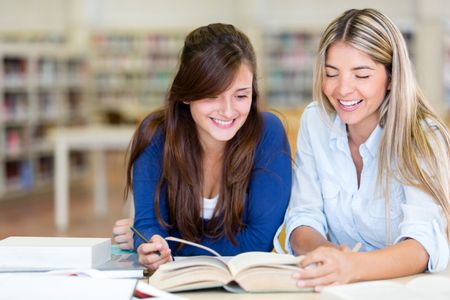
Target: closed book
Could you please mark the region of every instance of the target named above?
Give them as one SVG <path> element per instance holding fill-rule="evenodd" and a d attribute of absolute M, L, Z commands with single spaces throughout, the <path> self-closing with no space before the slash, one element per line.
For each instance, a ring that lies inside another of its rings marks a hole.
<path fill-rule="evenodd" d="M 111 259 L 111 242 L 110 238 L 91 238 L 69 237 L 38 237 L 12 236 L 0 241 L 0 270 L 13 269 L 44 269 L 83 268 L 92 268 L 105 263 Z"/>
<path fill-rule="evenodd" d="M 113 245 L 111 250 L 112 250 L 111 260 L 107 262 L 96 267 L 96 270 L 101 271 L 108 278 L 143 278 L 147 273 L 146 267 L 142 266 L 139 262 L 138 254 L 134 251 L 126 250 L 121 250 L 117 245 Z"/>

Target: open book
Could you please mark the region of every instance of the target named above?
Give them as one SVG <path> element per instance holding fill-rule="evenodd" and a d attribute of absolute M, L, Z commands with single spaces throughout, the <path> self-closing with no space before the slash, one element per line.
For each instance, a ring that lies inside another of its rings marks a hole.
<path fill-rule="evenodd" d="M 292 277 L 292 274 L 299 269 L 298 264 L 304 257 L 295 257 L 291 255 L 262 252 L 246 252 L 233 257 L 207 256 L 177 257 L 173 262 L 161 265 L 149 279 L 149 284 L 160 289 L 173 292 L 218 287 L 224 287 L 227 291 L 238 292 L 284 292 L 289 291 L 294 292 L 311 290 L 297 287 L 296 282 Z M 215 251 L 199 244 L 201 248 L 214 253 Z M 184 240 L 169 238 L 165 238 L 167 239 L 184 243 Z M 195 247 L 197 244 L 188 242 Z"/>
<path fill-rule="evenodd" d="M 386 280 L 371 281 L 330 287 L 325 288 L 321 293 L 320 300 L 354 300 L 358 299 L 371 300 L 377 300 L 381 299 L 386 300 L 404 300 L 428 299 L 439 300 L 450 299 L 450 277 L 431 274 L 424 274 L 411 280 L 405 284 L 396 281 Z"/>

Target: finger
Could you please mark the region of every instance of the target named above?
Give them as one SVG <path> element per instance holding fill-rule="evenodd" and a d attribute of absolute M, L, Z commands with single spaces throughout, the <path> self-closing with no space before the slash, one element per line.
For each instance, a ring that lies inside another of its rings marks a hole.
<path fill-rule="evenodd" d="M 129 226 L 133 224 L 133 219 L 129 218 L 124 218 L 126 219 L 120 219 L 115 222 L 115 226 Z"/>
<path fill-rule="evenodd" d="M 125 250 L 132 250 L 134 249 L 134 245 L 132 241 L 130 241 L 126 243 L 119 243 L 118 245 L 120 249 Z"/>
<path fill-rule="evenodd" d="M 138 259 L 140 264 L 149 268 L 153 270 L 154 270 L 156 265 L 153 265 L 160 260 L 158 255 L 154 253 L 145 255 L 139 254 L 139 255 Z"/>
<path fill-rule="evenodd" d="M 145 255 L 143 255 L 139 254 L 139 263 L 143 265 L 152 270 L 155 270 L 162 264 L 172 261 L 171 251 L 169 247 L 169 249 L 162 250 L 160 254 L 153 253 Z"/>
<path fill-rule="evenodd" d="M 317 250 L 315 250 L 305 255 L 304 259 L 299 263 L 300 267 L 305 268 L 310 265 L 312 264 L 316 264 L 317 265 L 324 262 L 325 261 L 327 256 L 322 254 L 322 253 Z"/>
<path fill-rule="evenodd" d="M 140 245 L 138 249 L 138 253 L 140 253 L 146 255 L 151 253 L 160 252 L 165 249 L 169 247 L 161 244 L 162 243 L 155 242 L 151 242 L 149 243 L 145 243 Z"/>
<path fill-rule="evenodd" d="M 161 266 L 163 264 L 167 263 L 171 261 L 171 260 L 167 259 L 165 260 L 160 260 L 150 265 L 149 267 L 151 270 L 155 270 L 159 268 L 159 266 Z"/>
<path fill-rule="evenodd" d="M 113 234 L 115 235 L 119 235 L 129 233 L 131 233 L 131 229 L 127 226 L 114 226 L 113 229 Z"/>
<path fill-rule="evenodd" d="M 298 279 L 309 279 L 313 278 L 322 277 L 334 272 L 334 269 L 331 264 L 327 263 L 328 264 L 324 264 L 316 265 L 312 267 L 308 267 L 304 269 L 302 269 L 298 271 L 293 274 L 293 278 Z"/>
<path fill-rule="evenodd" d="M 340 251 L 345 252 L 351 252 L 351 250 L 348 246 L 344 245 L 340 245 L 338 248 Z"/>
<path fill-rule="evenodd" d="M 166 241 L 166 240 L 159 235 L 153 235 L 150 240 L 151 242 L 163 244 L 163 245 L 168 243 Z"/>
<path fill-rule="evenodd" d="M 161 251 L 159 256 L 159 260 L 155 261 L 158 262 L 162 262 L 164 263 L 172 260 L 171 251 L 171 249 L 166 249 L 162 251 Z"/>
<path fill-rule="evenodd" d="M 305 288 L 309 288 L 322 287 L 330 285 L 336 282 L 336 275 L 335 273 L 331 273 L 329 274 L 324 276 L 308 279 L 302 279 L 298 281 L 297 282 L 297 286 L 300 287 Z"/>
<path fill-rule="evenodd" d="M 132 240 L 133 240 L 133 238 L 132 233 L 128 233 L 126 234 L 118 235 L 114 237 L 114 239 L 116 242 L 120 244 L 121 243 L 126 243 Z"/>

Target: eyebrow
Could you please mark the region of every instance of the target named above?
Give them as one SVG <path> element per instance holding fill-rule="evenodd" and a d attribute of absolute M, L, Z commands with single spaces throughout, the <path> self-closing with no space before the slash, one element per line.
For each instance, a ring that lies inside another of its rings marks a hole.
<path fill-rule="evenodd" d="M 252 89 L 252 87 L 243 87 L 245 88 L 240 88 L 236 90 L 236 92 L 245 91 Z"/>
<path fill-rule="evenodd" d="M 367 69 L 372 70 L 376 70 L 373 68 L 368 66 L 362 65 L 364 66 L 360 66 L 352 68 L 352 70 L 356 71 L 357 70 L 363 70 Z M 338 70 L 338 68 L 334 66 L 327 64 L 325 64 L 325 68 L 329 68 L 333 69 Z"/>

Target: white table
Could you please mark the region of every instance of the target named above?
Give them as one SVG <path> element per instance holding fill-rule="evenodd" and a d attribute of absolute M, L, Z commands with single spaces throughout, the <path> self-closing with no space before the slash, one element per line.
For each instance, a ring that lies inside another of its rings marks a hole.
<path fill-rule="evenodd" d="M 87 127 L 57 129 L 54 133 L 53 138 L 55 153 L 54 159 L 55 163 L 54 186 L 55 192 L 54 203 L 55 207 L 54 216 L 55 225 L 59 231 L 63 231 L 67 230 L 69 223 L 69 170 L 69 152 L 72 150 L 85 150 L 94 151 L 95 203 L 95 210 L 96 216 L 104 216 L 107 212 L 107 195 L 106 170 L 104 150 L 125 150 L 128 146 L 131 140 L 136 127 L 132 126 L 91 126 Z"/>

